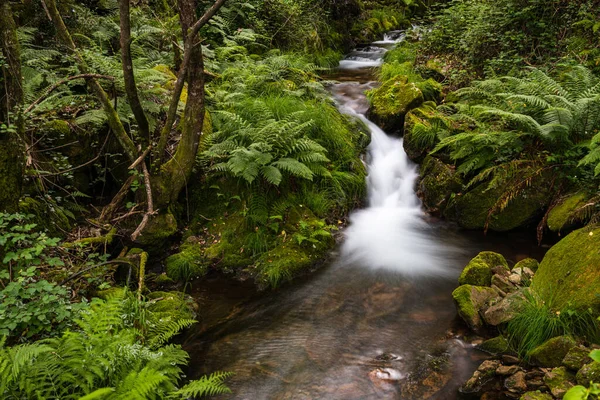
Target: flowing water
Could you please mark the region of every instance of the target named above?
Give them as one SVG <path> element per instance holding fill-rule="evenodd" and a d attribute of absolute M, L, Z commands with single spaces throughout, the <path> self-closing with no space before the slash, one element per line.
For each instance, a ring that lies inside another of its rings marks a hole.
<path fill-rule="evenodd" d="M 265 294 L 256 293 L 247 285 L 218 279 L 195 290 L 204 319 L 186 339 L 184 345 L 192 357 L 190 376 L 195 377 L 217 370 L 235 372 L 228 384 L 234 394 L 223 398 L 246 399 L 455 399 L 459 385 L 467 379 L 484 356 L 473 349 L 467 341 L 457 318 L 451 295 L 462 267 L 481 250 L 500 251 L 513 262 L 528 256 L 540 258 L 541 252 L 528 237 L 484 237 L 478 233 L 462 233 L 449 225 L 425 216 L 414 190 L 418 167 L 409 161 L 402 147 L 402 139 L 390 137 L 365 117 L 368 106 L 364 91 L 377 85 L 372 80 L 372 67 L 381 64 L 381 58 L 392 42 L 405 38 L 403 32 L 392 32 L 385 40 L 357 50 L 341 63 L 335 78 L 341 82 L 332 86 L 331 91 L 341 110 L 361 119 L 370 130 L 372 138 L 366 157 L 368 168 L 368 203 L 365 209 L 354 212 L 335 260 L 316 273 L 276 292 Z"/>

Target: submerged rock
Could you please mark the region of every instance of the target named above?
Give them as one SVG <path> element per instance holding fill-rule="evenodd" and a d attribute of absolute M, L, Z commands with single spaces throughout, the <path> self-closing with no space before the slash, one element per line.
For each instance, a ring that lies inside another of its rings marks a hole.
<path fill-rule="evenodd" d="M 430 213 L 442 213 L 451 194 L 461 190 L 462 186 L 462 181 L 457 175 L 454 168 L 446 164 L 439 159 L 431 156 L 428 156 L 421 166 L 420 173 L 421 178 L 418 187 L 417 194 L 421 199 L 426 210 Z"/>
<path fill-rule="evenodd" d="M 551 248 L 543 259 L 537 272 L 533 279 L 532 287 L 546 302 L 550 302 L 554 308 L 559 309 L 568 306 L 577 309 L 586 309 L 590 308 L 600 311 L 600 228 L 593 229 L 585 228 L 573 232 Z"/>
<path fill-rule="evenodd" d="M 470 261 L 468 265 L 464 268 L 459 278 L 459 284 L 462 285 L 466 284 L 478 286 L 490 286 L 493 274 L 493 268 L 500 266 L 508 270 L 508 264 L 505 258 L 500 254 L 493 252 L 486 251 L 480 253 Z"/>
<path fill-rule="evenodd" d="M 476 331 L 483 327 L 483 321 L 479 313 L 487 306 L 489 301 L 496 297 L 496 293 L 492 288 L 470 285 L 463 285 L 454 290 L 452 295 L 456 305 L 459 316 L 465 321 L 470 328 Z"/>
<path fill-rule="evenodd" d="M 541 345 L 532 350 L 529 354 L 530 363 L 542 367 L 561 367 L 562 361 L 571 349 L 576 346 L 576 342 L 571 337 L 565 336 L 561 336 L 550 339 Z"/>

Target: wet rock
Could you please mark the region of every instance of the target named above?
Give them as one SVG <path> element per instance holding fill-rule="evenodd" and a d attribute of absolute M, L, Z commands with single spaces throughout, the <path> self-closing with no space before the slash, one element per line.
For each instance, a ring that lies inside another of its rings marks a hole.
<path fill-rule="evenodd" d="M 489 376 L 494 374 L 498 368 L 499 368 L 500 364 L 498 361 L 492 360 L 486 360 L 478 367 L 477 371 L 479 371 L 484 374 Z"/>
<path fill-rule="evenodd" d="M 481 345 L 477 346 L 478 349 L 485 352 L 493 354 L 500 354 L 505 352 L 509 350 L 509 345 L 506 339 L 502 336 L 497 336 L 497 337 L 484 341 Z"/>
<path fill-rule="evenodd" d="M 543 367 L 552 368 L 561 366 L 562 361 L 571 349 L 577 345 L 572 338 L 565 336 L 559 336 L 551 339 L 531 351 L 529 355 L 531 364 Z"/>
<path fill-rule="evenodd" d="M 497 292 L 499 297 L 503 298 L 507 296 L 507 293 L 501 289 L 497 286 L 493 284 L 491 286 L 492 290 L 493 289 Z"/>
<path fill-rule="evenodd" d="M 518 364 L 520 363 L 520 359 L 514 356 L 508 355 L 503 355 L 502 358 L 503 363 L 506 364 Z"/>
<path fill-rule="evenodd" d="M 378 381 L 383 381 L 392 382 L 399 381 L 405 378 L 407 376 L 396 369 L 390 368 L 378 368 L 369 372 L 369 377 L 373 382 Z"/>
<path fill-rule="evenodd" d="M 475 372 L 472 376 L 460 389 L 461 393 L 472 393 L 479 392 L 484 384 L 491 378 L 487 376 L 479 371 L 475 371 Z"/>
<path fill-rule="evenodd" d="M 544 381 L 540 378 L 536 378 L 534 379 L 528 379 L 527 381 L 528 389 L 531 390 L 536 390 L 542 388 L 540 387 L 544 387 Z"/>
<path fill-rule="evenodd" d="M 509 321 L 522 309 L 522 303 L 524 299 L 524 295 L 521 291 L 517 291 L 508 295 L 498 303 L 493 305 L 486 310 L 484 314 L 484 319 L 489 325 L 496 326 Z"/>
<path fill-rule="evenodd" d="M 535 392 L 531 391 L 526 393 L 522 396 L 521 396 L 520 400 L 553 400 L 552 396 L 546 393 L 543 393 L 539 391 L 535 391 Z"/>
<path fill-rule="evenodd" d="M 405 75 L 398 78 L 392 78 L 382 83 L 380 87 L 369 92 L 368 96 L 372 107 L 368 110 L 368 117 L 381 127 L 385 132 L 393 132 L 402 131 L 404 126 L 405 116 L 409 111 L 418 107 L 425 101 L 423 94 L 419 88 L 413 83 L 408 83 Z"/>
<path fill-rule="evenodd" d="M 520 368 L 516 365 L 511 365 L 507 366 L 503 365 L 497 368 L 495 372 L 496 372 L 496 374 L 504 376 L 513 375 L 520 371 Z"/>
<path fill-rule="evenodd" d="M 418 187 L 417 193 L 428 213 L 435 214 L 441 214 L 445 208 L 447 202 L 451 194 L 461 190 L 462 186 L 462 181 L 457 175 L 454 167 L 446 164 L 437 158 L 428 155 L 421 166 L 420 173 L 421 178 Z"/>
<path fill-rule="evenodd" d="M 548 372 L 547 373 L 544 379 L 545 383 L 551 391 L 552 395 L 560 399 L 562 399 L 568 390 L 574 386 L 575 378 L 572 374 L 567 371 L 566 367 L 562 367 L 558 368 L 555 368 Z"/>
<path fill-rule="evenodd" d="M 452 294 L 459 315 L 467 324 L 470 328 L 476 331 L 483 327 L 483 321 L 480 315 L 480 311 L 485 307 L 486 307 L 488 302 L 496 297 L 496 293 L 493 289 L 486 287 L 467 285 L 462 285 L 455 290 Z"/>
<path fill-rule="evenodd" d="M 502 291 L 507 294 L 515 291 L 517 289 L 516 288 L 515 284 L 510 281 L 509 282 L 509 277 L 505 277 L 497 274 L 492 277 L 491 281 L 492 285 L 497 287 Z"/>
<path fill-rule="evenodd" d="M 600 261 L 600 228 L 592 229 L 584 228 L 571 233 L 551 248 L 545 256 L 533 279 L 532 288 L 547 302 L 551 300 L 554 308 L 559 309 L 566 306 L 576 309 L 600 309 Z"/>
<path fill-rule="evenodd" d="M 580 370 L 584 365 L 592 362 L 592 359 L 589 357 L 590 349 L 582 346 L 578 346 L 571 349 L 570 350 L 562 361 L 562 365 L 566 367 L 571 370 L 576 371 Z"/>
<path fill-rule="evenodd" d="M 482 252 L 472 259 L 463 270 L 459 278 L 459 284 L 461 285 L 468 284 L 478 286 L 491 286 L 493 273 L 492 269 L 499 266 L 508 270 L 508 264 L 503 256 L 500 254 L 493 252 L 485 251 L 487 252 Z"/>
<path fill-rule="evenodd" d="M 578 372 L 576 376 L 577 383 L 581 385 L 588 386 L 592 382 L 600 382 L 600 362 L 593 362 L 583 366 Z"/>
<path fill-rule="evenodd" d="M 527 385 L 525 373 L 523 371 L 519 371 L 506 379 L 504 383 L 505 388 L 509 390 L 509 392 L 516 393 L 521 393 L 527 391 Z"/>

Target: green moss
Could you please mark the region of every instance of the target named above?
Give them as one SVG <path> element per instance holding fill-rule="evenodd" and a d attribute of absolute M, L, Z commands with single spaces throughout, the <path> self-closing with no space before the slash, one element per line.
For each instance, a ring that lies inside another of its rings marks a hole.
<path fill-rule="evenodd" d="M 431 213 L 440 211 L 441 213 L 445 208 L 446 204 L 452 193 L 459 191 L 462 187 L 462 183 L 454 169 L 440 160 L 429 155 L 422 164 L 420 172 L 421 179 L 418 188 L 418 193 L 423 202 L 424 207 Z"/>
<path fill-rule="evenodd" d="M 287 242 L 264 254 L 257 260 L 256 265 L 259 271 L 258 280 L 261 283 L 272 287 L 276 287 L 283 282 L 289 280 L 309 267 L 318 260 L 318 254 L 313 254 L 295 243 Z"/>
<path fill-rule="evenodd" d="M 552 369 L 549 373 L 547 373 L 544 379 L 544 383 L 548 386 L 552 394 L 559 398 L 561 398 L 570 388 L 574 386 L 575 377 L 564 367 L 560 367 Z"/>
<path fill-rule="evenodd" d="M 152 251 L 164 248 L 169 238 L 177 232 L 177 222 L 174 216 L 169 212 L 165 213 L 162 213 L 152 217 L 150 219 L 142 233 L 137 240 L 138 243 Z"/>
<path fill-rule="evenodd" d="M 571 349 L 567 354 L 561 363 L 570 370 L 576 371 L 580 370 L 583 366 L 593 361 L 589 356 L 591 350 L 582 346 L 578 346 Z"/>
<path fill-rule="evenodd" d="M 489 229 L 500 232 L 508 231 L 525 225 L 535 219 L 549 202 L 550 197 L 548 191 L 549 185 L 539 184 L 528 188 L 512 199 L 504 209 L 493 213 L 489 222 Z M 461 196 L 457 196 L 452 212 L 448 217 L 454 217 L 463 228 L 470 229 L 480 229 L 485 228 L 489 213 L 510 188 L 506 187 L 499 187 L 488 189 L 488 184 L 482 184 Z"/>
<path fill-rule="evenodd" d="M 441 100 L 442 92 L 442 88 L 443 90 L 442 84 L 438 82 L 431 78 L 430 78 L 422 82 L 416 82 L 415 84 L 422 93 L 425 101 L 432 101 L 436 102 Z"/>
<path fill-rule="evenodd" d="M 585 193 L 580 192 L 569 196 L 565 198 L 554 207 L 549 213 L 547 221 L 547 225 L 550 230 L 554 232 L 559 232 L 562 230 L 566 229 L 572 224 L 572 220 L 576 211 L 585 204 L 588 197 Z"/>
<path fill-rule="evenodd" d="M 479 314 L 479 310 L 489 302 L 493 298 L 497 295 L 493 289 L 486 287 L 482 287 L 470 285 L 463 285 L 454 290 L 452 294 L 459 316 L 473 329 L 479 329 L 482 325 L 482 320 Z"/>
<path fill-rule="evenodd" d="M 424 96 L 420 89 L 413 83 L 407 83 L 405 77 L 402 76 L 386 80 L 379 88 L 370 91 L 368 95 L 372 105 L 372 112 L 381 117 L 387 117 L 400 115 L 404 115 L 409 111 L 420 106 L 424 101 Z"/>
<path fill-rule="evenodd" d="M 19 203 L 19 210 L 24 214 L 33 214 L 33 222 L 43 229 L 48 231 L 49 235 L 60 237 L 64 235 L 64 232 L 71 230 L 71 223 L 68 217 L 61 208 L 54 207 L 50 204 L 30 197 L 23 197 Z"/>
<path fill-rule="evenodd" d="M 205 257 L 215 263 L 218 268 L 228 270 L 247 267 L 253 263 L 251 253 L 246 247 L 245 239 L 247 234 L 244 218 L 236 214 L 232 214 L 227 216 L 223 216 L 211 221 L 205 233 L 207 240 L 213 241 L 205 250 Z"/>
<path fill-rule="evenodd" d="M 527 258 L 518 262 L 514 265 L 513 269 L 522 268 L 520 269 L 528 268 L 532 271 L 535 272 L 537 271 L 539 267 L 539 262 L 536 260 L 531 258 Z"/>
<path fill-rule="evenodd" d="M 589 386 L 590 382 L 600 382 L 600 362 L 593 362 L 583 366 L 578 372 L 576 376 L 577 382 L 581 385 L 585 386 Z"/>
<path fill-rule="evenodd" d="M 557 310 L 569 307 L 577 309 L 586 309 L 590 308 L 600 312 L 600 228 L 591 229 L 585 228 L 571 233 L 550 249 L 543 259 L 537 272 L 533 279 L 532 287 L 545 301 Z"/>
<path fill-rule="evenodd" d="M 206 274 L 208 269 L 208 262 L 205 258 L 203 249 L 200 245 L 192 243 L 186 243 L 181 247 L 179 252 L 170 256 L 166 259 L 166 273 L 169 278 L 178 281 L 188 281 L 188 280 L 200 277 Z"/>
<path fill-rule="evenodd" d="M 55 139 L 67 137 L 71 134 L 71 130 L 70 126 L 68 122 L 64 120 L 60 120 L 56 120 L 48 121 L 41 126 L 39 132 L 42 134 L 46 134 L 50 135 Z"/>
<path fill-rule="evenodd" d="M 535 365 L 542 367 L 560 367 L 564 358 L 571 349 L 576 346 L 575 340 L 567 336 L 560 336 L 548 340 L 548 341 L 532 350 L 528 355 L 530 362 Z"/>
<path fill-rule="evenodd" d="M 526 393 L 521 396 L 520 400 L 553 400 L 553 398 L 550 394 L 539 392 L 541 391 L 534 391 L 536 392 L 531 391 Z"/>
<path fill-rule="evenodd" d="M 101 298 L 99 299 L 107 300 L 113 298 L 123 298 L 126 288 L 122 287 L 112 287 L 112 288 L 101 290 L 96 292 L 94 297 Z"/>
<path fill-rule="evenodd" d="M 165 317 L 169 316 L 175 319 L 194 319 L 196 314 L 197 306 L 191 297 L 181 292 L 159 292 L 153 292 L 147 295 L 147 298 L 151 303 L 148 308 L 151 312 L 164 315 Z"/>
<path fill-rule="evenodd" d="M 117 232 L 117 228 L 112 228 L 109 232 L 104 235 L 99 236 L 79 239 L 73 242 L 64 243 L 63 246 L 67 248 L 70 248 L 78 246 L 83 246 L 108 245 L 112 243 Z"/>
<path fill-rule="evenodd" d="M 508 266 L 507 262 L 503 256 L 497 253 L 491 252 L 481 252 L 469 262 L 462 272 L 459 278 L 459 284 L 464 285 L 466 284 L 480 286 L 491 286 L 491 279 L 493 275 L 492 268 L 499 266 L 504 266 L 508 271 Z"/>
<path fill-rule="evenodd" d="M 497 336 L 497 337 L 489 339 L 485 341 L 480 345 L 477 348 L 482 351 L 493 354 L 501 354 L 505 353 L 509 351 L 509 344 L 506 338 L 502 336 Z"/>

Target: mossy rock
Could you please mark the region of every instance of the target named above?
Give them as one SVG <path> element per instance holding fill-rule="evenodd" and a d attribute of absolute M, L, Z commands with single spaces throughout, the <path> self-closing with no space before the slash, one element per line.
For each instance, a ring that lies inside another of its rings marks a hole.
<path fill-rule="evenodd" d="M 421 163 L 429 153 L 439 142 L 439 138 L 434 134 L 430 134 L 424 135 L 423 132 L 431 133 L 435 133 L 434 124 L 446 124 L 446 117 L 437 111 L 435 102 L 425 102 L 422 106 L 410 111 L 405 117 L 403 140 L 403 147 L 409 158 L 414 162 Z"/>
<path fill-rule="evenodd" d="M 589 196 L 582 192 L 573 194 L 562 199 L 548 214 L 547 225 L 550 230 L 554 232 L 559 232 L 567 230 L 575 225 L 573 220 L 576 211 L 585 204 Z"/>
<path fill-rule="evenodd" d="M 493 275 L 492 268 L 499 266 L 504 266 L 508 271 L 508 264 L 505 258 L 500 254 L 493 252 L 485 251 L 480 253 L 469 262 L 462 272 L 459 278 L 459 284 L 462 285 L 468 284 L 478 286 L 491 286 L 491 279 Z"/>
<path fill-rule="evenodd" d="M 570 388 L 574 387 L 575 376 L 571 373 L 565 367 L 553 368 L 549 373 L 547 373 L 544 379 L 544 382 L 550 390 L 553 396 L 558 398 L 562 398 Z"/>
<path fill-rule="evenodd" d="M 596 383 L 600 382 L 600 362 L 593 362 L 583 366 L 578 372 L 576 376 L 577 383 L 584 386 L 588 387 L 591 381 Z"/>
<path fill-rule="evenodd" d="M 461 190 L 462 186 L 462 182 L 456 173 L 454 168 L 444 163 L 436 157 L 428 156 L 423 163 L 421 167 L 420 174 L 421 178 L 418 187 L 418 194 L 421 199 L 426 210 L 430 213 L 440 213 L 444 210 L 448 200 L 452 194 Z"/>
<path fill-rule="evenodd" d="M 169 238 L 173 236 L 177 231 L 177 222 L 174 216 L 169 212 L 159 214 L 150 218 L 146 226 L 136 241 L 143 247 L 153 252 L 164 248 L 167 243 Z"/>
<path fill-rule="evenodd" d="M 229 215 L 218 217 L 209 223 L 207 232 L 210 238 L 214 238 L 212 243 L 205 250 L 204 254 L 206 258 L 214 263 L 220 269 L 228 271 L 246 267 L 254 263 L 250 254 L 246 247 L 245 239 L 247 235 L 244 218 L 235 213 Z"/>
<path fill-rule="evenodd" d="M 496 355 L 507 353 L 510 349 L 508 341 L 505 337 L 500 335 L 496 337 L 489 339 L 485 341 L 481 344 L 477 346 L 477 349 L 491 354 Z"/>
<path fill-rule="evenodd" d="M 539 266 L 539 262 L 536 260 L 532 258 L 526 258 L 516 263 L 512 269 L 514 270 L 518 268 L 522 268 L 520 269 L 523 270 L 528 267 L 531 271 L 535 272 L 538 270 Z"/>
<path fill-rule="evenodd" d="M 320 254 L 313 254 L 300 246 L 292 242 L 286 242 L 269 251 L 264 254 L 257 260 L 256 265 L 259 272 L 257 278 L 259 285 L 264 286 L 276 287 L 283 282 L 291 280 L 295 276 L 311 267 L 318 259 Z"/>
<path fill-rule="evenodd" d="M 576 342 L 571 337 L 565 336 L 560 336 L 551 339 L 532 350 L 528 355 L 529 361 L 533 364 L 542 367 L 550 368 L 561 367 L 562 361 L 571 349 L 576 346 Z"/>
<path fill-rule="evenodd" d="M 402 131 L 406 114 L 412 109 L 419 107 L 425 101 L 422 91 L 413 83 L 406 83 L 406 77 L 396 77 L 384 82 L 380 87 L 369 92 L 368 95 L 371 105 L 369 112 L 369 117 L 387 132 L 391 132 Z"/>
<path fill-rule="evenodd" d="M 113 298 L 123 298 L 126 291 L 126 288 L 122 287 L 112 287 L 107 289 L 101 290 L 96 292 L 94 296 L 103 300 L 107 300 Z"/>
<path fill-rule="evenodd" d="M 527 188 L 512 199 L 504 209 L 493 213 L 489 219 L 488 228 L 493 231 L 502 232 L 508 231 L 525 226 L 534 221 L 548 204 L 550 198 L 548 189 L 549 185 L 538 184 Z M 488 188 L 488 184 L 482 184 L 462 195 L 456 197 L 453 207 L 447 213 L 448 217 L 455 220 L 462 227 L 466 229 L 485 229 L 489 213 L 510 188 L 502 187 Z"/>
<path fill-rule="evenodd" d="M 62 209 L 54 207 L 45 202 L 29 197 L 23 197 L 19 203 L 19 211 L 24 214 L 29 214 L 33 215 L 33 221 L 40 228 L 47 231 L 49 236 L 54 237 L 61 237 L 65 234 L 63 233 L 71 230 L 71 222 Z"/>
<path fill-rule="evenodd" d="M 600 226 L 594 229 L 585 228 L 572 232 L 549 250 L 543 259 L 537 272 L 533 279 L 532 288 L 547 302 L 554 308 L 559 310 L 567 306 L 577 309 L 586 309 L 590 308 L 600 312 Z"/>
<path fill-rule="evenodd" d="M 166 260 L 166 273 L 169 278 L 176 281 L 186 281 L 203 276 L 208 272 L 208 262 L 204 256 L 204 250 L 199 244 L 191 243 L 186 243 L 181 247 L 179 252 L 170 256 Z"/>
<path fill-rule="evenodd" d="M 415 82 L 415 84 L 420 91 L 422 92 L 424 100 L 427 101 L 439 102 L 441 100 L 443 87 L 441 83 L 438 82 L 430 78 L 426 80 L 421 82 Z"/>
<path fill-rule="evenodd" d="M 462 285 L 453 291 L 452 295 L 459 315 L 467 324 L 472 329 L 477 331 L 483 327 L 483 321 L 480 315 L 480 311 L 486 306 L 488 302 L 497 296 L 496 290 L 486 287 L 469 285 Z"/>
<path fill-rule="evenodd" d="M 198 306 L 190 296 L 181 292 L 166 292 L 158 291 L 150 293 L 146 297 L 151 303 L 148 309 L 151 312 L 156 314 L 160 317 L 170 317 L 174 319 L 195 319 L 198 308 Z"/>
<path fill-rule="evenodd" d="M 520 400 L 553 400 L 553 397 L 549 394 L 538 391 L 532 392 L 534 391 L 531 391 L 524 394 L 520 397 Z"/>
<path fill-rule="evenodd" d="M 591 350 L 582 346 L 578 346 L 572 348 L 567 354 L 563 360 L 561 364 L 569 369 L 575 371 L 579 370 L 585 365 L 592 362 L 592 360 L 589 356 Z"/>

